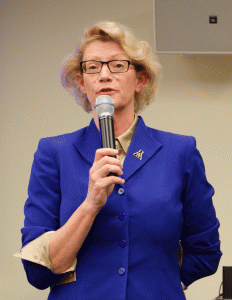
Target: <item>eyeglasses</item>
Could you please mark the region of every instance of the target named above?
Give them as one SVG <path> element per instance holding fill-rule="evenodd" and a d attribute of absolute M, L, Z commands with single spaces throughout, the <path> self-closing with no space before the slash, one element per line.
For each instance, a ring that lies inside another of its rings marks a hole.
<path fill-rule="evenodd" d="M 84 61 L 80 62 L 80 66 L 82 71 L 87 74 L 91 74 L 100 73 L 102 68 L 103 64 L 107 64 L 108 68 L 109 68 L 110 72 L 115 73 L 124 73 L 128 71 L 130 63 L 132 65 L 134 64 L 127 60 L 113 60 L 106 62 L 98 61 L 94 60 L 90 60 L 88 61 Z"/>

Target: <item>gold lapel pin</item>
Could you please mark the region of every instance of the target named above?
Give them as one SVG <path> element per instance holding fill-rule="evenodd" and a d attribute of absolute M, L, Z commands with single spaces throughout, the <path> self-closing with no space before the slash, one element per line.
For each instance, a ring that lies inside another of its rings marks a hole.
<path fill-rule="evenodd" d="M 138 152 L 132 154 L 140 160 L 142 160 L 142 156 L 144 152 L 143 150 L 139 150 Z"/>

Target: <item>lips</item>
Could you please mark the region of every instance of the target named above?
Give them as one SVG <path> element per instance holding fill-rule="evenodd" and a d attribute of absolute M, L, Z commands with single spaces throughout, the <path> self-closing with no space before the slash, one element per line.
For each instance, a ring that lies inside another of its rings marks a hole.
<path fill-rule="evenodd" d="M 103 88 L 98 92 L 101 93 L 106 93 L 116 91 L 114 89 L 110 88 Z"/>

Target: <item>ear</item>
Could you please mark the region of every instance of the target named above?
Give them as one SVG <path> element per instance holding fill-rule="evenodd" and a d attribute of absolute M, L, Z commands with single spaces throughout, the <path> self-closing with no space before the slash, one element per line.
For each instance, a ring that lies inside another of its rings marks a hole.
<path fill-rule="evenodd" d="M 146 84 L 148 80 L 148 79 L 143 72 L 138 72 L 137 75 L 137 83 L 135 89 L 135 90 L 138 94 L 143 88 Z"/>
<path fill-rule="evenodd" d="M 86 89 L 83 78 L 83 75 L 78 74 L 76 77 L 77 82 L 81 90 L 84 95 L 87 95 Z"/>

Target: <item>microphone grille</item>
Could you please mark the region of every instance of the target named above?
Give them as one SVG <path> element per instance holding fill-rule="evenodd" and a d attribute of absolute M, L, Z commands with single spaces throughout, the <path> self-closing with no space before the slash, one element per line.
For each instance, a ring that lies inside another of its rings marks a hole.
<path fill-rule="evenodd" d="M 96 98 L 95 107 L 96 112 L 98 116 L 99 117 L 108 116 L 108 115 L 113 117 L 114 113 L 114 109 L 115 107 L 112 98 L 108 95 L 101 95 Z"/>

